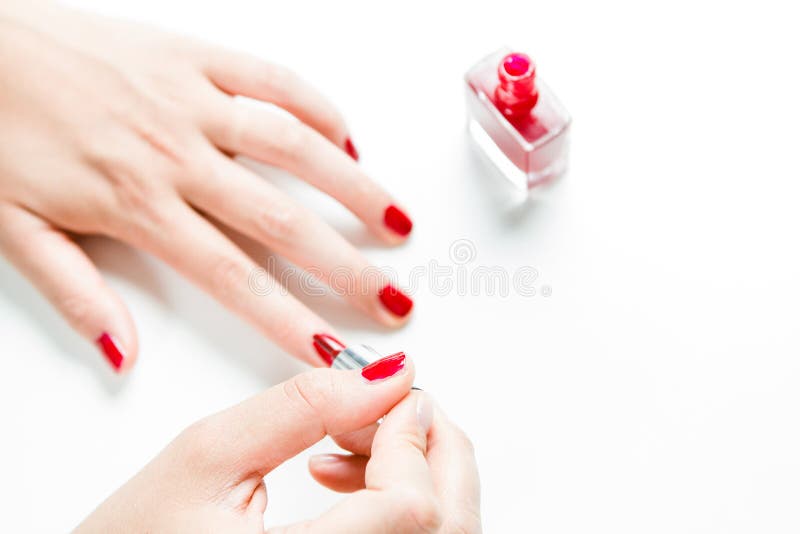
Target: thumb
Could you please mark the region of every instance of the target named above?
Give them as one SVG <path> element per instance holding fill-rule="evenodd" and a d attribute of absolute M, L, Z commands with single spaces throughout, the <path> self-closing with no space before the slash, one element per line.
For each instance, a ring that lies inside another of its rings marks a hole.
<path fill-rule="evenodd" d="M 213 416 L 201 423 L 202 430 L 216 436 L 209 457 L 212 463 L 229 469 L 233 466 L 242 473 L 258 473 L 263 475 L 328 435 L 335 435 L 353 431 L 373 423 L 383 416 L 408 393 L 414 378 L 413 363 L 403 355 L 394 355 L 377 361 L 362 371 L 347 371 L 328 369 L 315 369 L 298 375 L 238 405 Z M 382 366 L 388 368 L 388 372 L 375 374 L 368 371 Z"/>
<path fill-rule="evenodd" d="M 441 506 L 438 499 L 434 482 L 426 457 L 428 436 L 434 417 L 433 402 L 424 392 L 411 392 L 389 412 L 375 434 L 372 450 L 372 455 L 366 468 L 366 488 L 350 495 L 318 518 L 302 523 L 268 529 L 267 534 L 323 533 L 328 534 L 344 534 L 354 532 L 439 532 L 442 522 Z"/>

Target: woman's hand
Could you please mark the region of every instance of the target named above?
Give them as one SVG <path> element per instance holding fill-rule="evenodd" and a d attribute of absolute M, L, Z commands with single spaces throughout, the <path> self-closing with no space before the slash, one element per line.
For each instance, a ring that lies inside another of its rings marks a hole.
<path fill-rule="evenodd" d="M 117 371 L 129 368 L 138 352 L 135 329 L 128 311 L 68 233 L 108 235 L 156 255 L 257 327 L 288 351 L 310 363 L 323 365 L 312 344 L 313 334 L 333 333 L 330 326 L 294 298 L 278 290 L 259 296 L 250 289 L 247 280 L 257 266 L 210 221 L 216 221 L 254 239 L 330 284 L 335 273 L 349 273 L 347 300 L 385 325 L 398 325 L 407 317 L 413 303 L 381 275 L 359 276 L 370 264 L 355 248 L 317 216 L 231 158 L 241 154 L 284 169 L 339 200 L 387 243 L 402 243 L 412 226 L 391 196 L 364 174 L 354 160 L 357 156 L 341 116 L 322 96 L 286 69 L 249 57 L 133 25 L 74 12 L 55 5 L 24 0 L 0 5 L 0 250 L 23 272 L 83 336 L 98 343 Z M 243 104 L 233 96 L 241 95 L 278 105 L 294 117 Z"/>
<path fill-rule="evenodd" d="M 480 532 L 478 475 L 470 442 L 445 416 L 425 392 L 409 392 L 414 374 L 410 360 L 400 367 L 379 361 L 366 374 L 377 379 L 368 382 L 359 372 L 319 369 L 304 373 L 241 404 L 199 422 L 187 429 L 144 469 L 107 500 L 78 528 L 77 532 L 190 532 L 263 533 L 263 514 L 268 502 L 263 480 L 265 474 L 329 434 L 354 455 L 325 455 L 312 458 L 308 468 L 319 482 L 338 491 L 354 492 L 319 517 L 297 524 L 267 530 L 271 532 L 342 533 L 432 532 L 473 534 Z M 388 412 L 380 427 L 373 422 Z"/>

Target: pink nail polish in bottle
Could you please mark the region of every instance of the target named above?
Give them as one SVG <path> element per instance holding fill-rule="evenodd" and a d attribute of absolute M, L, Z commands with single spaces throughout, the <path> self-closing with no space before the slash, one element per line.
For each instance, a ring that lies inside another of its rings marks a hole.
<path fill-rule="evenodd" d="M 567 165 L 568 131 L 571 120 L 567 112 L 548 87 L 537 78 L 534 64 L 527 55 L 502 49 L 479 61 L 465 75 L 470 134 L 478 147 L 505 177 L 522 189 L 529 189 L 548 182 L 564 173 Z"/>

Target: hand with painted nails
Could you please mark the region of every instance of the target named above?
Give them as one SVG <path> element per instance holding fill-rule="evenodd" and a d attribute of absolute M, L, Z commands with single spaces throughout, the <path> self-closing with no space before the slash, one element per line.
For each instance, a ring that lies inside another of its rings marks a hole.
<path fill-rule="evenodd" d="M 410 390 L 414 374 L 412 362 L 395 358 L 387 364 L 375 362 L 369 371 L 317 369 L 300 375 L 241 404 L 199 422 L 187 429 L 145 468 L 94 511 L 76 531 L 80 533 L 133 532 L 264 532 L 263 517 L 268 502 L 263 476 L 328 434 L 351 453 L 312 456 L 308 468 L 317 482 L 336 491 L 349 493 L 339 503 L 318 517 L 297 524 L 266 529 L 266 533 L 451 533 L 478 534 L 481 530 L 478 476 L 472 446 L 461 430 L 454 426 L 426 393 Z M 379 426 L 374 422 L 387 414 Z"/>
<path fill-rule="evenodd" d="M 284 68 L 247 56 L 135 25 L 79 13 L 54 4 L 19 0 L 0 4 L 0 192 L 0 251 L 45 295 L 79 333 L 97 346 L 117 371 L 129 369 L 137 355 L 137 338 L 130 314 L 71 236 L 102 233 L 159 257 L 296 356 L 314 365 L 323 365 L 313 346 L 313 335 L 334 333 L 327 323 L 293 297 L 277 290 L 261 296 L 251 288 L 251 275 L 270 277 L 220 230 L 221 226 L 250 237 L 332 286 L 336 275 L 348 274 L 347 293 L 344 298 L 384 325 L 400 325 L 410 313 L 413 302 L 373 268 L 363 255 L 318 216 L 236 161 L 238 154 L 282 168 L 338 200 L 387 244 L 401 243 L 411 231 L 413 224 L 395 200 L 358 167 L 358 155 L 339 112 L 314 89 Z M 244 105 L 236 95 L 270 103 L 289 113 Z"/>

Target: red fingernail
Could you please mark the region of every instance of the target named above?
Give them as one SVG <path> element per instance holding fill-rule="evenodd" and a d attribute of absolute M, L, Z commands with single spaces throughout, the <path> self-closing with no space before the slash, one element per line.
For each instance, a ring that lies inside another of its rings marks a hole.
<path fill-rule="evenodd" d="M 379 291 L 379 297 L 384 306 L 392 313 L 400 317 L 404 317 L 410 312 L 413 307 L 413 300 L 391 284 L 387 284 L 384 288 Z"/>
<path fill-rule="evenodd" d="M 359 159 L 359 154 L 355 146 L 350 138 L 348 137 L 345 142 L 345 148 L 344 146 L 346 152 L 353 160 L 358 161 Z"/>
<path fill-rule="evenodd" d="M 409 217 L 402 211 L 394 205 L 390 205 L 385 211 L 384 218 L 384 222 L 386 226 L 396 233 L 402 236 L 406 236 L 410 233 L 413 227 L 413 224 Z"/>
<path fill-rule="evenodd" d="M 361 373 L 363 377 L 369 381 L 373 381 L 385 379 L 390 377 L 401 371 L 404 367 L 405 354 L 399 351 L 398 353 L 385 357 L 370 364 L 362 369 Z"/>
<path fill-rule="evenodd" d="M 326 362 L 328 366 L 332 365 L 334 360 L 339 353 L 346 348 L 344 344 L 334 337 L 327 334 L 315 334 L 313 337 L 313 346 L 321 358 Z"/>
<path fill-rule="evenodd" d="M 104 355 L 115 370 L 118 371 L 121 369 L 125 357 L 124 353 L 114 339 L 105 331 L 96 341 Z"/>

